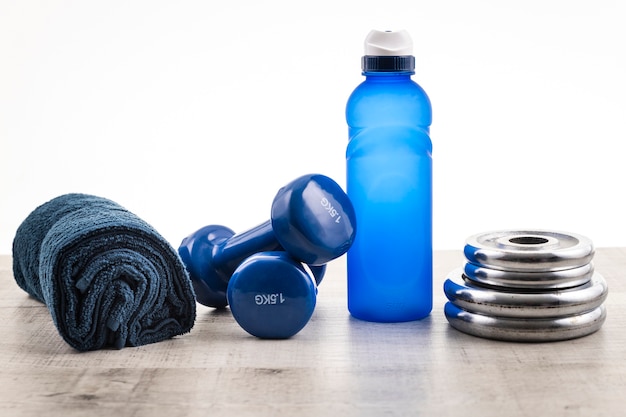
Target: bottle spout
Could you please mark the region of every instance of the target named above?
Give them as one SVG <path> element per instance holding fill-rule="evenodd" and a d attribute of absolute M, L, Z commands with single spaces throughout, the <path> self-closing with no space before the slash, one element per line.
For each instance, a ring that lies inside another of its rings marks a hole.
<path fill-rule="evenodd" d="M 413 49 L 413 43 L 410 34 L 405 30 L 399 30 L 395 31 L 389 30 L 385 31 L 375 30 L 371 30 L 364 41 L 365 56 L 403 56 L 412 55 Z"/>

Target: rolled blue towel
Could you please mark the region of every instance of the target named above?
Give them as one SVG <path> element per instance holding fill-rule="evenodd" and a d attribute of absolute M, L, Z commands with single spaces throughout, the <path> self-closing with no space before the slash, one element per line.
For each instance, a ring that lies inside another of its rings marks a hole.
<path fill-rule="evenodd" d="M 109 347 L 120 349 L 126 346 L 138 346 L 161 341 L 189 332 L 193 326 L 196 314 L 195 297 L 189 276 L 177 253 L 165 239 L 143 220 L 111 200 L 86 194 L 66 194 L 49 201 L 36 208 L 19 227 L 13 242 L 13 272 L 17 284 L 31 296 L 46 304 L 59 333 L 68 344 L 81 352 Z"/>

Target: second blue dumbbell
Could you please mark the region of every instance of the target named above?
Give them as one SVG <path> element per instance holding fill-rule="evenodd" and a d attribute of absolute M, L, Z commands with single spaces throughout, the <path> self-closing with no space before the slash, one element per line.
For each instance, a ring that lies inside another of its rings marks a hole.
<path fill-rule="evenodd" d="M 209 307 L 221 308 L 228 305 L 227 292 L 229 280 L 240 264 L 249 257 L 259 252 L 284 251 L 295 261 L 310 265 L 316 281 L 321 281 L 326 263 L 346 253 L 353 243 L 356 232 L 356 223 L 354 209 L 348 197 L 338 184 L 328 177 L 320 174 L 310 174 L 299 177 L 280 189 L 272 202 L 271 219 L 250 230 L 237 234 L 225 226 L 215 225 L 205 226 L 184 239 L 179 248 L 179 253 L 190 274 L 198 302 Z"/>

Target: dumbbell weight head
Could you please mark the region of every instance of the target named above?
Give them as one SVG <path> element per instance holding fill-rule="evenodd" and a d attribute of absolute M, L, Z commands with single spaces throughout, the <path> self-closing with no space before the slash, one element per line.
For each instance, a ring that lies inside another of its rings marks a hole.
<path fill-rule="evenodd" d="M 235 234 L 232 230 L 226 227 L 218 225 L 208 225 L 196 231 L 184 239 L 179 247 L 178 252 L 189 273 L 196 296 L 197 303 L 216 308 L 222 308 L 227 306 L 226 294 L 228 281 L 226 277 L 221 276 L 212 264 L 212 259 L 214 248 Z"/>
<path fill-rule="evenodd" d="M 355 213 L 351 202 L 348 197 L 335 181 L 323 175 L 314 174 L 300 177 L 280 189 L 273 201 L 271 212 L 271 223 L 274 234 L 282 247 L 286 251 L 296 259 L 310 265 L 319 265 L 324 264 L 344 254 L 349 249 L 353 242 L 355 234 Z"/>
<path fill-rule="evenodd" d="M 285 252 L 262 252 L 253 255 L 243 261 L 233 274 L 227 287 L 227 298 L 233 316 L 239 325 L 250 334 L 259 338 L 274 339 L 284 339 L 295 335 L 307 324 L 313 313 L 316 304 L 317 288 L 315 281 L 307 273 L 302 264 L 291 257 Z"/>

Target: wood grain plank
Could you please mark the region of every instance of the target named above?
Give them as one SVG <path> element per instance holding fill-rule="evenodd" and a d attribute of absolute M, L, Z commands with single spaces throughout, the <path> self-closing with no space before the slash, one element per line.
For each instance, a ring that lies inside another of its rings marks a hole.
<path fill-rule="evenodd" d="M 328 415 L 357 416 L 407 415 L 522 416 L 614 416 L 620 414 L 626 386 L 626 290 L 623 271 L 626 267 L 626 248 L 601 248 L 596 254 L 595 265 L 609 282 L 608 317 L 602 329 L 593 335 L 569 341 L 552 343 L 515 343 L 486 340 L 461 333 L 451 328 L 443 315 L 444 298 L 442 287 L 446 274 L 463 263 L 460 251 L 444 251 L 435 253 L 435 301 L 432 316 L 417 322 L 389 324 L 368 323 L 350 318 L 346 305 L 345 259 L 331 263 L 319 291 L 317 308 L 310 323 L 293 339 L 278 341 L 254 339 L 237 326 L 228 310 L 218 311 L 200 306 L 197 321 L 191 333 L 160 343 L 134 348 L 78 353 L 65 344 L 55 330 L 46 307 L 25 295 L 12 278 L 10 256 L 0 256 L 0 393 L 0 416 L 203 416 L 227 413 L 240 416 L 288 414 L 301 416 Z"/>

